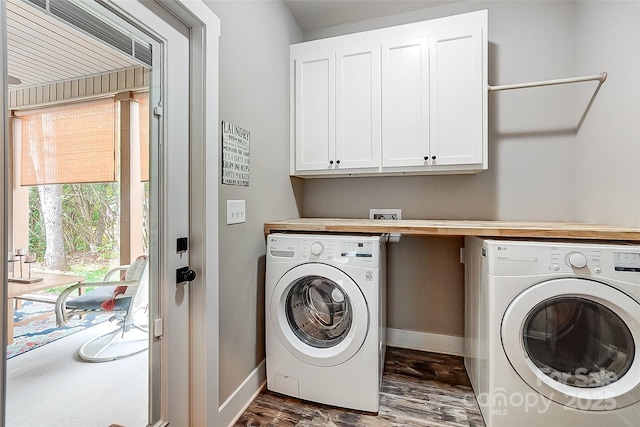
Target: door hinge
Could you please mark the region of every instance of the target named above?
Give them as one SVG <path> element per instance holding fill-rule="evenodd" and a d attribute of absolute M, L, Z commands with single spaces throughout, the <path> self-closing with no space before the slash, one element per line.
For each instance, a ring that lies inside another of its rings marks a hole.
<path fill-rule="evenodd" d="M 155 107 L 153 111 L 155 116 L 158 117 L 162 117 L 163 111 L 162 107 L 160 105 Z"/>
<path fill-rule="evenodd" d="M 461 247 L 460 250 L 460 262 L 461 264 L 465 264 L 466 254 L 465 248 L 463 247 Z"/>
<path fill-rule="evenodd" d="M 154 320 L 153 325 L 153 333 L 156 338 L 160 338 L 163 334 L 163 318 L 159 318 Z"/>

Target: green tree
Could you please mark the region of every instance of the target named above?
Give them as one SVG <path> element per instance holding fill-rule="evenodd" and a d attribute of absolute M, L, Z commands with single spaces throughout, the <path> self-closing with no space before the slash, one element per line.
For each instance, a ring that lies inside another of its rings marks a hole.
<path fill-rule="evenodd" d="M 47 268 L 65 270 L 66 264 L 51 261 L 53 252 L 59 257 L 71 252 L 86 252 L 94 254 L 99 253 L 104 256 L 109 257 L 119 250 L 119 183 L 94 183 L 87 184 L 46 185 L 31 187 L 29 195 L 30 205 L 29 227 L 30 231 L 30 250 L 39 255 L 39 260 L 44 261 Z M 61 234 L 56 227 L 61 224 Z"/>

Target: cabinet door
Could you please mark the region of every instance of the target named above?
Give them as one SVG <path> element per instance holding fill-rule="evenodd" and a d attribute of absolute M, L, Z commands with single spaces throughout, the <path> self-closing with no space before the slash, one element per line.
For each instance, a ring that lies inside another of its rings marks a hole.
<path fill-rule="evenodd" d="M 336 169 L 357 168 L 378 168 L 380 161 L 380 45 L 357 48 L 349 48 L 341 49 L 336 52 L 336 154 L 335 165 Z"/>
<path fill-rule="evenodd" d="M 428 38 L 416 40 L 385 44 L 382 48 L 382 167 L 415 166 L 429 165 L 425 158 L 429 158 L 429 71 Z"/>
<path fill-rule="evenodd" d="M 316 52 L 312 54 L 302 55 L 294 59 L 295 75 L 295 164 L 296 170 L 302 171 L 315 170 L 326 170 L 332 167 L 330 163 L 335 159 L 335 60 L 334 51 L 328 52 Z"/>
<path fill-rule="evenodd" d="M 430 135 L 431 155 L 436 157 L 431 165 L 453 165 L 478 164 L 483 162 L 483 92 L 487 88 L 483 87 L 482 58 L 482 33 L 480 28 L 467 31 L 463 30 L 431 37 L 430 54 L 430 93 L 431 131 Z"/>

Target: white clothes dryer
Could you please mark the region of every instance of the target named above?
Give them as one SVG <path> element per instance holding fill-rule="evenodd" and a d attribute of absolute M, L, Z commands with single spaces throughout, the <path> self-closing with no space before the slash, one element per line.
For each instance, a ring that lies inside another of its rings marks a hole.
<path fill-rule="evenodd" d="M 386 243 L 383 236 L 346 236 L 290 234 L 270 234 L 267 238 L 265 303 L 267 388 L 275 392 L 319 403 L 377 413 L 379 407 L 379 393 L 385 356 L 386 300 L 385 276 Z"/>
<path fill-rule="evenodd" d="M 466 242 L 466 279 L 465 364 L 487 427 L 579 426 L 636 427 L 640 424 L 640 247 L 636 245 L 537 241 L 486 240 L 467 237 Z"/>

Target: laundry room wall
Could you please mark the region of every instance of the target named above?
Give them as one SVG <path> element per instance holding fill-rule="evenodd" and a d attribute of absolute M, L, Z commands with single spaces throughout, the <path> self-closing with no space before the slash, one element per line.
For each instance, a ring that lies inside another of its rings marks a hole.
<path fill-rule="evenodd" d="M 594 2 L 578 2 L 577 13 L 577 73 L 590 74 L 607 70 L 608 78 L 601 88 L 579 131 L 576 142 L 576 216 L 579 221 L 605 223 L 627 226 L 640 226 L 640 111 L 640 2 L 634 1 Z M 594 90 L 594 84 L 579 85 L 576 108 L 577 120 L 585 113 Z"/>
<path fill-rule="evenodd" d="M 301 212 L 295 197 L 302 189 L 301 180 L 291 180 L 288 174 L 289 138 L 289 45 L 302 40 L 302 32 L 283 2 L 247 1 L 211 1 L 206 3 L 221 20 L 219 99 L 219 118 L 250 131 L 250 187 L 219 184 L 219 250 L 220 368 L 219 372 L 220 404 L 224 403 L 264 359 L 264 299 L 265 241 L 262 224 L 275 219 L 299 217 Z M 246 224 L 226 225 L 226 200 L 246 200 Z"/>
<path fill-rule="evenodd" d="M 489 93 L 489 170 L 474 175 L 317 179 L 306 180 L 303 197 L 303 217 L 322 217 L 366 218 L 370 208 L 402 208 L 402 219 L 575 220 L 575 195 L 576 85 L 566 85 Z M 550 1 L 487 2 L 474 1 L 456 3 L 393 16 L 305 32 L 305 39 L 310 40 L 484 9 L 489 10 L 489 83 L 496 85 L 576 76 L 576 2 Z M 464 304 L 463 265 L 459 263 L 459 247 L 463 245 L 462 239 L 403 238 L 400 242 L 390 244 L 388 262 L 388 327 L 426 333 L 460 336 L 464 334 Z M 597 64 L 591 74 L 597 74 L 607 64 Z"/>

